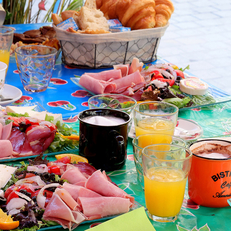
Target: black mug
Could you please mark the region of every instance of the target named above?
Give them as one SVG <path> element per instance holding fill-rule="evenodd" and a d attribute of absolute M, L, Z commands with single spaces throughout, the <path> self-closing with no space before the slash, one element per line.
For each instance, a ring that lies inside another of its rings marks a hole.
<path fill-rule="evenodd" d="M 111 171 L 119 169 L 123 167 L 126 161 L 127 155 L 128 126 L 129 122 L 131 121 L 131 117 L 126 113 L 118 110 L 108 109 L 90 109 L 84 111 L 79 114 L 79 123 L 80 121 L 79 132 L 80 137 L 79 144 L 79 154 L 87 158 L 90 164 L 92 164 L 95 168 L 107 171 Z M 87 117 L 91 118 L 94 116 L 107 116 L 111 117 L 119 118 L 124 120 L 124 122 L 114 125 L 101 125 L 89 123 L 89 121 L 85 121 Z"/>

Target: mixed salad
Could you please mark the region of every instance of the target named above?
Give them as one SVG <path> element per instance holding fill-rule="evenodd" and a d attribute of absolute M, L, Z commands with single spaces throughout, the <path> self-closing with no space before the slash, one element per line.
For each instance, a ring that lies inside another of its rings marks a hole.
<path fill-rule="evenodd" d="M 175 105 L 179 108 L 195 106 L 215 103 L 216 101 L 212 95 L 208 92 L 203 95 L 191 95 L 181 91 L 180 86 L 180 81 L 188 77 L 186 75 L 184 72 L 185 70 L 189 69 L 189 66 L 183 69 L 177 67 L 177 66 L 176 66 L 169 63 L 165 64 L 157 64 L 145 67 L 142 71 L 142 75 L 150 79 L 145 87 L 143 92 L 141 96 L 141 101 L 148 100 L 160 101 L 164 101 Z"/>

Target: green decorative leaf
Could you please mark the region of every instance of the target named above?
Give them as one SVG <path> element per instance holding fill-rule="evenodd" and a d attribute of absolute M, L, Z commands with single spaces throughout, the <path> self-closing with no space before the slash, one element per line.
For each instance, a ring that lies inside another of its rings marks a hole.
<path fill-rule="evenodd" d="M 199 231 L 210 231 L 210 229 L 207 224 L 207 222 L 203 227 L 199 228 Z"/>
<path fill-rule="evenodd" d="M 184 228 L 178 225 L 177 226 L 177 230 L 182 231 L 191 231 L 189 230 Z"/>

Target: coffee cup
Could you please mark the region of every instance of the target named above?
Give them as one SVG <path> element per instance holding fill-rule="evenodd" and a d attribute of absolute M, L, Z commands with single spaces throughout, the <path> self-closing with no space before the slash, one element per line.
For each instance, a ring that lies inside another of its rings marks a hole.
<path fill-rule="evenodd" d="M 121 169 L 124 165 L 126 161 L 127 155 L 128 126 L 131 119 L 130 115 L 122 111 L 111 109 L 89 109 L 82 112 L 78 115 L 80 124 L 79 127 L 79 133 L 80 137 L 79 144 L 79 154 L 87 158 L 88 160 L 95 168 L 103 170 L 110 171 Z"/>
<path fill-rule="evenodd" d="M 191 200 L 200 205 L 207 207 L 224 207 L 229 206 L 228 200 L 231 200 L 231 143 L 230 141 L 215 139 L 203 139 L 205 140 L 200 140 L 190 145 L 190 149 L 193 154 L 191 168 L 188 179 L 188 192 Z"/>

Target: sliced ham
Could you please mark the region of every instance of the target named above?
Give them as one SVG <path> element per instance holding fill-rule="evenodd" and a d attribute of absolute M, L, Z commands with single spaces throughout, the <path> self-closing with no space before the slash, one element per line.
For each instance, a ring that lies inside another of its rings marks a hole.
<path fill-rule="evenodd" d="M 112 81 L 112 83 L 116 84 L 116 91 L 115 89 L 114 93 L 120 93 L 127 89 L 129 87 L 133 87 L 137 84 L 140 84 L 141 82 L 145 82 L 143 77 L 138 70 L 137 71 L 120 79 Z"/>
<path fill-rule="evenodd" d="M 92 197 L 94 198 L 86 197 L 79 197 L 78 200 L 82 207 L 84 215 L 89 219 L 87 220 L 99 219 L 106 216 L 115 215 L 128 212 L 131 204 L 130 200 L 128 199 L 117 197 Z"/>
<path fill-rule="evenodd" d="M 80 224 L 81 222 L 85 220 L 85 216 L 80 212 L 76 211 L 72 211 L 66 204 L 59 196 L 57 193 L 54 193 L 47 206 L 43 215 L 43 218 L 46 220 L 52 220 L 52 218 L 57 219 L 62 219 L 76 224 Z"/>
<path fill-rule="evenodd" d="M 94 78 L 95 79 L 107 81 L 118 79 L 122 78 L 122 74 L 120 69 L 114 70 L 113 69 L 111 70 L 104 71 L 97 73 L 88 73 L 86 74 Z"/>
<path fill-rule="evenodd" d="M 88 179 L 86 182 L 86 183 L 85 187 L 100 194 L 104 196 L 111 197 L 116 197 L 127 198 L 132 202 L 130 203 L 134 203 L 134 197 L 133 197 L 129 195 L 124 191 L 109 181 L 107 179 L 103 173 L 99 170 L 98 170 L 92 174 Z"/>
<path fill-rule="evenodd" d="M 116 84 L 111 82 L 102 80 L 98 80 L 92 77 L 87 74 L 83 74 L 80 79 L 79 82 L 80 85 L 87 89 L 96 94 L 110 93 L 116 90 Z"/>
<path fill-rule="evenodd" d="M 11 134 L 9 138 L 10 141 L 12 145 L 13 149 L 13 151 L 14 151 L 16 155 L 20 153 L 22 149 L 26 136 L 26 134 L 22 132 L 18 129 L 16 128 L 12 128 Z"/>
<path fill-rule="evenodd" d="M 11 122 L 8 124 L 3 126 L 2 129 L 1 139 L 4 140 L 9 139 L 9 138 L 11 134 L 12 126 L 12 122 Z"/>
<path fill-rule="evenodd" d="M 91 190 L 84 187 L 82 187 L 81 189 L 80 187 L 79 193 L 79 197 L 101 197 L 103 196 Z"/>
<path fill-rule="evenodd" d="M 116 70 L 121 70 L 122 77 L 127 76 L 128 75 L 129 67 L 131 65 L 127 64 L 119 64 L 117 65 L 113 65 L 113 68 Z"/>
<path fill-rule="evenodd" d="M 143 89 L 143 87 L 147 84 L 144 82 L 140 82 L 140 83 L 135 85 L 135 86 L 127 88 L 125 91 L 121 92 L 122 95 L 133 96 L 137 90 L 142 89 Z"/>
<path fill-rule="evenodd" d="M 26 133 L 27 136 L 29 141 L 31 142 L 33 141 L 40 140 L 46 138 L 48 138 L 50 135 L 51 134 L 51 130 L 47 127 L 46 126 L 42 126 L 38 125 L 39 126 L 36 126 L 32 128 L 27 132 Z"/>
<path fill-rule="evenodd" d="M 2 131 L 3 127 L 2 123 L 0 123 L 0 140 L 2 136 Z"/>
<path fill-rule="evenodd" d="M 142 70 L 142 68 L 144 64 L 142 63 L 144 62 L 140 62 L 138 58 L 134 57 L 130 66 L 128 74 L 130 75 L 131 74 L 137 71 L 137 69 L 140 73 Z"/>
<path fill-rule="evenodd" d="M 55 193 L 57 193 L 62 200 L 73 210 L 78 210 L 79 206 L 80 205 L 76 202 L 68 191 L 62 188 L 62 189 L 57 188 L 55 191 Z"/>
<path fill-rule="evenodd" d="M 13 152 L 13 148 L 11 142 L 8 140 L 0 140 L 0 158 L 3 158 L 12 156 Z"/>
<path fill-rule="evenodd" d="M 101 195 L 91 190 L 81 186 L 70 184 L 66 182 L 65 182 L 62 187 L 64 189 L 69 192 L 69 193 L 76 202 L 79 196 L 84 197 L 101 197 Z"/>
<path fill-rule="evenodd" d="M 81 173 L 77 167 L 73 167 L 75 168 L 71 168 L 67 170 L 62 174 L 61 179 L 64 179 L 68 181 L 69 183 L 73 184 L 84 181 L 85 183 L 87 179 L 82 173 Z"/>

